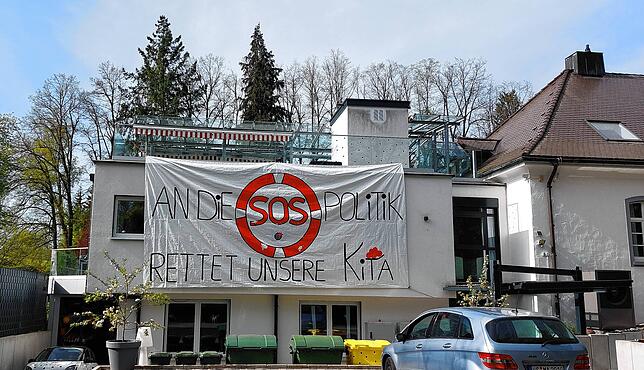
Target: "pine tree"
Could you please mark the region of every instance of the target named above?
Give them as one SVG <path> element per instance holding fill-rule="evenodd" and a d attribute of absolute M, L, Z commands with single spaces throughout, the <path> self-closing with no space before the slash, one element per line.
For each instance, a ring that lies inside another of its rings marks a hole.
<path fill-rule="evenodd" d="M 279 78 L 281 68 L 276 68 L 273 53 L 266 48 L 263 36 L 258 23 L 251 38 L 250 51 L 241 63 L 240 63 L 243 75 L 242 79 L 244 96 L 241 101 L 242 117 L 244 121 L 283 121 L 286 115 L 284 109 L 278 105 L 279 94 L 284 85 L 284 81 Z"/>
<path fill-rule="evenodd" d="M 506 120 L 521 108 L 522 104 L 517 92 L 515 89 L 508 91 L 501 91 L 498 96 L 495 107 L 493 118 L 493 122 L 494 128 Z"/>
<path fill-rule="evenodd" d="M 138 49 L 143 61 L 142 67 L 128 76 L 135 81 L 130 93 L 130 100 L 127 113 L 131 115 L 190 116 L 198 109 L 195 105 L 199 91 L 197 87 L 198 77 L 196 67 L 196 62 L 191 62 L 189 53 L 185 49 L 180 36 L 173 38 L 169 20 L 165 16 L 161 16 L 156 24 L 156 30 L 152 35 L 147 37 L 148 43 L 144 50 Z"/>

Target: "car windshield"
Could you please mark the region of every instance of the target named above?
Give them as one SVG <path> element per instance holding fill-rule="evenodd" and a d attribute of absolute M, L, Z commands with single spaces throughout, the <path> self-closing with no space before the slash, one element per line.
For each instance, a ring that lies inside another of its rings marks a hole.
<path fill-rule="evenodd" d="M 499 343 L 532 343 L 543 344 L 547 342 L 551 344 L 566 343 L 577 343 L 578 341 L 574 335 L 561 321 L 551 318 L 525 317 L 519 318 L 507 318 L 492 320 L 486 324 L 486 329 L 492 340 Z"/>
<path fill-rule="evenodd" d="M 82 350 L 78 348 L 60 347 L 56 347 L 54 348 L 50 348 L 45 350 L 39 354 L 35 361 L 79 361 L 82 355 Z"/>

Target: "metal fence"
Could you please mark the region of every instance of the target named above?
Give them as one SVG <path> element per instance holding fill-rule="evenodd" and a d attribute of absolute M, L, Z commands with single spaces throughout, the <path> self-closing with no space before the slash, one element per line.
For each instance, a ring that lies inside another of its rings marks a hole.
<path fill-rule="evenodd" d="M 44 274 L 40 273 L 16 269 L 0 268 L 0 337 L 15 335 L 44 330 L 47 328 L 47 288 L 48 276 Z"/>

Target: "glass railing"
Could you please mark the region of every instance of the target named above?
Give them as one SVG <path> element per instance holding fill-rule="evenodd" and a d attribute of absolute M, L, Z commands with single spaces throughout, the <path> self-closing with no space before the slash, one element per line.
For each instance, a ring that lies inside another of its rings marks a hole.
<path fill-rule="evenodd" d="M 52 261 L 51 276 L 85 275 L 87 271 L 89 254 L 87 246 L 80 248 L 60 248 L 52 250 Z"/>
<path fill-rule="evenodd" d="M 346 163 L 347 155 L 350 162 L 362 164 L 396 162 L 412 168 L 424 168 L 439 173 L 447 173 L 460 177 L 472 177 L 471 155 L 455 143 L 437 141 L 430 138 L 399 138 L 372 136 L 332 135 L 327 132 L 307 132 L 282 130 L 277 127 L 268 127 L 261 123 L 249 123 L 245 126 L 238 126 L 234 128 L 206 128 L 194 125 L 189 128 L 198 128 L 206 135 L 180 136 L 175 133 L 170 134 L 166 132 L 141 134 L 133 125 L 121 125 L 117 128 L 114 143 L 113 158 L 122 159 L 136 159 L 150 155 L 168 158 L 244 162 L 283 162 L 305 164 L 332 161 Z M 281 140 L 258 140 L 256 136 L 244 136 L 242 140 L 238 135 L 247 133 L 283 135 Z M 217 138 L 224 133 L 231 136 L 227 139 Z"/>

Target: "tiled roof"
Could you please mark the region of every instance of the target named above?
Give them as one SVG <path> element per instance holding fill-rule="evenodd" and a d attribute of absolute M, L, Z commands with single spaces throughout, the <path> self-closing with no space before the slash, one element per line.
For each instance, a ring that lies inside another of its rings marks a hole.
<path fill-rule="evenodd" d="M 478 170 L 483 174 L 490 173 L 528 156 L 535 157 L 550 157 L 582 159 L 600 162 L 626 160 L 644 161 L 644 142 L 608 141 L 587 124 L 587 120 L 618 121 L 639 138 L 644 139 L 644 76 L 608 73 L 601 77 L 592 77 L 580 75 L 569 70 L 565 70 L 538 93 L 516 113 L 486 138 L 499 141 L 492 155 Z"/>
<path fill-rule="evenodd" d="M 472 138 L 458 137 L 457 142 L 463 149 L 470 150 L 474 150 L 493 151 L 496 147 L 498 143 L 498 140 L 494 140 L 478 138 Z"/>

